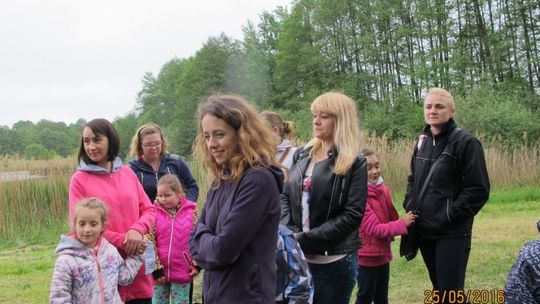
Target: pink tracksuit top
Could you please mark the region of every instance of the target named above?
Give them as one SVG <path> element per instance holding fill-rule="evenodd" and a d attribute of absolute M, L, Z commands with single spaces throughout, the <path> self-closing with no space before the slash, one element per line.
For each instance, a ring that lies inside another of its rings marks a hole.
<path fill-rule="evenodd" d="M 391 243 L 395 235 L 400 235 L 407 234 L 407 228 L 405 222 L 400 219 L 392 201 L 390 190 L 383 184 L 374 185 L 370 184 L 368 187 L 368 197 L 366 203 L 366 209 L 359 231 L 363 246 L 358 251 L 358 262 L 360 266 L 374 267 L 383 265 L 390 262 L 393 258 L 391 248 Z"/>
<path fill-rule="evenodd" d="M 158 204 L 155 204 L 156 211 L 155 230 L 155 237 L 157 249 L 157 254 L 163 266 L 163 273 L 167 281 L 182 284 L 189 283 L 193 279 L 189 276 L 189 272 L 191 261 L 191 256 L 189 252 L 189 238 L 194 225 L 196 204 L 184 198 L 179 202 L 179 208 L 176 214 L 172 215 L 166 210 Z"/>

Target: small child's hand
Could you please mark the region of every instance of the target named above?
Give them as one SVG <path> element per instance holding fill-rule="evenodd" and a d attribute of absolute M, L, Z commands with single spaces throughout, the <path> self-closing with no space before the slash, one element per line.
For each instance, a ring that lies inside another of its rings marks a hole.
<path fill-rule="evenodd" d="M 166 278 L 163 276 L 159 278 L 154 280 L 154 284 L 158 285 L 162 285 L 166 284 Z"/>
<path fill-rule="evenodd" d="M 199 273 L 199 269 L 197 267 L 193 266 L 190 267 L 189 276 L 193 278 L 194 277 L 198 275 Z"/>
<path fill-rule="evenodd" d="M 412 223 L 414 223 L 418 215 L 415 214 L 411 211 L 407 212 L 402 218 L 402 219 L 405 223 L 408 228 Z"/>

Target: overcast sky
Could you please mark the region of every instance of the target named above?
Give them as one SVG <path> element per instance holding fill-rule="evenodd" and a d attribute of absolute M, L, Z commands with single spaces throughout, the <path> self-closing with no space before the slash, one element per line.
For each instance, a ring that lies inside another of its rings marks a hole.
<path fill-rule="evenodd" d="M 65 0 L 0 0 L 0 125 L 11 126 L 19 120 L 29 120 L 35 123 L 42 119 L 72 123 L 81 118 L 89 119 L 103 117 L 112 120 L 127 113 L 135 107 L 135 97 L 141 86 L 141 80 L 145 72 L 158 73 L 163 64 L 175 57 L 186 58 L 194 55 L 211 36 L 217 36 L 222 32 L 233 38 L 242 39 L 241 27 L 249 20 L 258 24 L 260 14 L 263 10 L 272 11 L 278 6 L 290 6 L 291 0 L 157 0 L 149 1 L 99 0 L 87 1 Z"/>

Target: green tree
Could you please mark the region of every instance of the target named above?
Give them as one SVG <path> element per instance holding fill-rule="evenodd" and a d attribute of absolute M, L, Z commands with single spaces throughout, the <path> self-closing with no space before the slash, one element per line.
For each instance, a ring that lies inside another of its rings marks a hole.
<path fill-rule="evenodd" d="M 23 156 L 25 159 L 34 160 L 40 159 L 41 160 L 46 160 L 51 159 L 55 157 L 55 152 L 46 148 L 39 144 L 33 143 L 26 146 Z"/>
<path fill-rule="evenodd" d="M 124 163 L 127 163 L 130 151 L 130 146 L 132 138 L 135 134 L 136 130 L 140 127 L 139 120 L 135 112 L 132 111 L 125 115 L 120 117 L 117 117 L 114 121 L 115 130 L 116 129 L 120 139 L 120 156 L 123 160 Z"/>

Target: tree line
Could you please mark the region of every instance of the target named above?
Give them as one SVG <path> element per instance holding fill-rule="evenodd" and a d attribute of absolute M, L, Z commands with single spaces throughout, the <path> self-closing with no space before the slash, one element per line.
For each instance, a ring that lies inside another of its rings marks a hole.
<path fill-rule="evenodd" d="M 243 40 L 235 40 L 224 34 L 211 38 L 190 58 L 174 58 L 165 64 L 157 75 L 145 73 L 137 99 L 137 107 L 115 121 L 126 152 L 132 134 L 139 125 L 146 122 L 156 122 L 164 128 L 171 143 L 171 150 L 189 156 L 196 131 L 195 114 L 198 104 L 212 93 L 233 93 L 245 96 L 256 104 L 260 110 L 273 109 L 296 123 L 299 138 L 304 140 L 310 137 L 310 102 L 323 91 L 336 90 L 351 96 L 357 102 L 362 128 L 393 140 L 416 137 L 423 126 L 422 107 L 423 94 L 432 86 L 448 88 L 456 97 L 458 123 L 469 130 L 482 133 L 488 138 L 497 138 L 508 144 L 536 144 L 540 136 L 540 97 L 540 0 L 402 0 L 380 1 L 352 0 L 296 0 L 288 8 L 280 7 L 271 12 L 263 11 L 257 23 L 248 22 L 243 28 Z M 22 127 L 16 124 L 12 129 L 0 128 L 0 155 L 22 150 L 10 150 L 1 142 L 4 135 Z M 64 133 L 70 133 L 71 125 L 65 127 Z"/>

